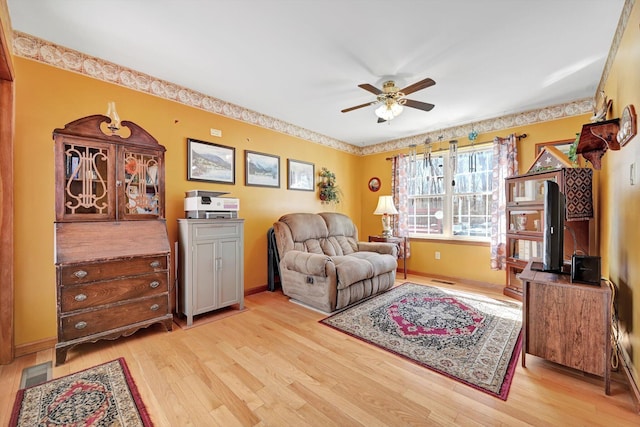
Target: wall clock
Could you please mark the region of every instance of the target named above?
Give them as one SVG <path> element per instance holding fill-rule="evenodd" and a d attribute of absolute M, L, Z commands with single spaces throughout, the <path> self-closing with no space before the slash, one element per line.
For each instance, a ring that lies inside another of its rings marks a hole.
<path fill-rule="evenodd" d="M 368 187 L 372 192 L 376 192 L 380 189 L 381 183 L 380 179 L 378 177 L 374 177 L 370 179 L 368 183 Z"/>
<path fill-rule="evenodd" d="M 626 106 L 623 110 L 622 115 L 620 119 L 620 127 L 617 136 L 617 140 L 622 148 L 623 146 L 636 135 L 637 131 L 636 118 L 635 108 L 631 104 Z"/>

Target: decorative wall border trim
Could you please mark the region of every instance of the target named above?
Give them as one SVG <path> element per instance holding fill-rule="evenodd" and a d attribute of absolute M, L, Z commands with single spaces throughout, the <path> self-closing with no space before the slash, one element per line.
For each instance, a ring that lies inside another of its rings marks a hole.
<path fill-rule="evenodd" d="M 154 77 L 65 47 L 56 45 L 47 41 L 25 33 L 13 31 L 13 50 L 16 55 L 70 71 L 75 72 L 101 80 L 153 95 L 251 124 L 293 136 L 353 154 L 359 154 L 359 147 L 338 140 L 245 108 Z"/>
<path fill-rule="evenodd" d="M 599 84 L 596 91 L 596 94 L 602 91 L 608 78 L 611 68 L 619 47 L 623 35 L 626 29 L 633 5 L 635 4 L 635 0 L 626 0 L 613 38 L 612 43 L 603 71 Z"/>
<path fill-rule="evenodd" d="M 427 138 L 434 142 L 438 141 L 441 136 L 443 141 L 459 138 L 466 138 L 473 128 L 480 134 L 492 132 L 564 118 L 593 112 L 594 101 L 591 97 L 585 99 L 529 111 L 462 125 L 403 138 L 388 141 L 374 146 L 362 147 L 360 155 L 365 155 L 396 150 L 415 145 L 423 144 Z"/>
<path fill-rule="evenodd" d="M 436 142 L 441 135 L 446 140 L 467 136 L 473 127 L 479 133 L 495 131 L 593 112 L 594 100 L 590 98 L 567 103 L 467 124 L 393 140 L 366 147 L 358 147 L 330 137 L 201 93 L 95 57 L 61 46 L 22 32 L 13 31 L 13 46 L 14 54 L 22 57 L 101 80 L 126 87 L 234 119 L 296 137 L 355 155 L 370 155 L 405 148 L 413 144 L 422 144 L 427 137 Z"/>

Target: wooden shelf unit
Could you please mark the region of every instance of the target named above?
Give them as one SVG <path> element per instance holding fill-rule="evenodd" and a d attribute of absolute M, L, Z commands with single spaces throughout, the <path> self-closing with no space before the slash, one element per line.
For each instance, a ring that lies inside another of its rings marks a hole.
<path fill-rule="evenodd" d="M 544 181 L 549 180 L 555 181 L 566 198 L 567 213 L 565 218 L 564 251 L 565 260 L 577 251 L 593 255 L 594 246 L 590 241 L 590 220 L 593 216 L 592 185 L 592 170 L 588 168 L 562 168 L 558 169 L 529 173 L 505 179 L 507 229 L 506 255 L 507 259 L 505 295 L 522 300 L 522 284 L 519 276 L 529 261 L 541 258 L 544 225 Z"/>

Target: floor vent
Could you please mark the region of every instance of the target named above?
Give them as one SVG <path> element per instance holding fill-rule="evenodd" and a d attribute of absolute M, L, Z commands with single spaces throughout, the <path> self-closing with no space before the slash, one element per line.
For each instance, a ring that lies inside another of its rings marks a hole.
<path fill-rule="evenodd" d="M 431 279 L 432 282 L 443 284 L 451 285 L 455 285 L 455 282 L 448 281 L 444 280 L 436 279 Z"/>
<path fill-rule="evenodd" d="M 22 372 L 21 380 L 20 385 L 20 389 L 34 386 L 45 382 L 51 379 L 52 375 L 52 362 L 48 360 L 48 362 L 25 368 Z"/>

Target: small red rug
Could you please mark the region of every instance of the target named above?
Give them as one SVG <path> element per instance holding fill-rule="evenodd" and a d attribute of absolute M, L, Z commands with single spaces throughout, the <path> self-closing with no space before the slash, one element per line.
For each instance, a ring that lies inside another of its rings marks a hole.
<path fill-rule="evenodd" d="M 22 426 L 26 427 L 43 426 L 86 427 L 91 426 L 154 426 L 143 403 L 124 359 L 119 359 L 18 391 L 9 426 Z"/>
<path fill-rule="evenodd" d="M 474 294 L 409 283 L 404 283 L 372 298 L 322 320 L 322 323 L 419 364 L 498 398 L 506 400 L 521 348 L 521 305 L 515 302 L 501 301 Z"/>

